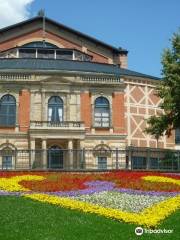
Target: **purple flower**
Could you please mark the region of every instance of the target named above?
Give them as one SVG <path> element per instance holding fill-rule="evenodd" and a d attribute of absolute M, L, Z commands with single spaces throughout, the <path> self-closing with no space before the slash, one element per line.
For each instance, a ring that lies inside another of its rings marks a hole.
<path fill-rule="evenodd" d="M 89 182 L 86 182 L 85 185 L 89 187 L 86 189 L 79 190 L 73 191 L 68 191 L 52 192 L 47 193 L 50 194 L 60 196 L 72 196 L 85 195 L 89 194 L 88 195 L 101 192 L 104 191 L 112 191 L 114 188 L 115 184 L 111 182 L 105 181 L 93 181 Z"/>
<path fill-rule="evenodd" d="M 99 193 L 105 191 L 112 191 L 117 192 L 126 193 L 134 195 L 134 194 L 139 195 L 143 195 L 162 196 L 175 196 L 179 194 L 179 192 L 166 192 L 148 191 L 137 190 L 125 188 L 115 188 L 115 183 L 107 181 L 101 181 L 97 180 L 97 181 L 86 182 L 85 184 L 87 187 L 87 189 L 78 190 L 72 191 L 65 191 L 53 192 L 49 192 L 46 194 L 68 197 L 73 197 L 83 195 L 90 195 L 95 193 Z"/>
<path fill-rule="evenodd" d="M 124 188 L 117 188 L 115 187 L 115 183 L 108 181 L 104 181 L 96 180 L 98 181 L 93 181 L 87 182 L 84 184 L 88 187 L 85 189 L 78 190 L 72 191 L 68 191 L 48 192 L 44 192 L 45 194 L 54 195 L 62 197 L 73 197 L 83 195 L 89 195 L 106 191 L 117 192 L 130 194 L 135 195 L 142 195 L 161 196 L 169 196 L 169 197 L 178 195 L 179 194 L 180 194 L 179 192 L 165 192 L 149 191 L 145 191 L 132 189 Z M 24 193 L 32 194 L 33 193 L 43 193 L 41 192 L 36 192 L 32 191 L 24 192 L 11 192 L 0 190 L 0 196 L 20 196 Z"/>
<path fill-rule="evenodd" d="M 19 192 L 11 192 L 0 190 L 0 196 L 18 196 L 22 194 Z"/>
<path fill-rule="evenodd" d="M 180 176 L 180 173 L 163 173 L 166 175 L 179 176 Z"/>

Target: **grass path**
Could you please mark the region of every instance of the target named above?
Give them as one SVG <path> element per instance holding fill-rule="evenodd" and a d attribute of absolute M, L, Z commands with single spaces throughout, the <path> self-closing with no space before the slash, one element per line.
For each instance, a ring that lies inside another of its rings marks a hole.
<path fill-rule="evenodd" d="M 78 211 L 66 209 L 43 203 L 38 202 L 28 199 L 17 197 L 8 196 L 4 197 L 0 196 L 0 239 L 7 240 L 88 240 L 127 240 L 141 239 L 144 240 L 157 239 L 170 240 L 168 239 L 179 240 L 180 230 L 179 224 L 180 220 L 180 210 L 165 220 L 158 228 L 165 229 L 173 229 L 175 233 L 171 234 L 148 234 L 144 234 L 143 236 L 139 237 L 135 235 L 134 230 L 136 226 L 124 223 L 122 223 L 92 214 L 86 214 Z"/>

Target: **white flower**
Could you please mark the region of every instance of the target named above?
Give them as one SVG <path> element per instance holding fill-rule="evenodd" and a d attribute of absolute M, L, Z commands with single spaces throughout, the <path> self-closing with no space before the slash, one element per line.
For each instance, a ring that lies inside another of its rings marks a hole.
<path fill-rule="evenodd" d="M 169 197 L 163 196 L 141 195 L 135 195 L 124 193 L 112 192 L 104 191 L 104 192 L 92 194 L 90 195 L 83 195 L 75 197 L 73 197 L 74 199 L 99 205 L 100 206 L 102 206 L 111 208 L 118 209 L 130 212 L 139 212 L 146 208 L 151 206 L 154 204 L 164 200 L 168 198 Z"/>

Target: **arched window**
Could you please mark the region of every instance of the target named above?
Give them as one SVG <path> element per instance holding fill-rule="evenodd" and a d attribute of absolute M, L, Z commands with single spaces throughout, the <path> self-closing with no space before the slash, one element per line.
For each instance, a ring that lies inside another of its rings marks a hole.
<path fill-rule="evenodd" d="M 34 41 L 36 42 L 32 42 L 24 44 L 23 47 L 30 48 L 59 48 L 57 46 L 48 42 L 42 41 Z"/>
<path fill-rule="evenodd" d="M 58 47 L 56 45 L 43 41 L 39 41 L 35 42 L 32 42 L 25 44 L 19 48 L 19 58 L 43 58 L 54 59 L 55 57 L 55 51 Z"/>
<path fill-rule="evenodd" d="M 98 169 L 107 169 L 108 165 L 107 167 L 108 163 L 108 157 L 111 157 L 111 152 L 112 152 L 110 147 L 105 144 L 100 144 L 96 146 L 93 150 L 93 155 L 96 157 L 97 161 L 97 165 Z"/>
<path fill-rule="evenodd" d="M 13 165 L 13 158 L 14 152 L 11 148 L 7 147 L 7 148 L 2 149 L 1 153 L 2 157 L 2 169 L 12 169 Z"/>
<path fill-rule="evenodd" d="M 53 123 L 55 123 L 63 121 L 63 100 L 59 97 L 58 96 L 54 96 L 50 98 L 48 102 L 48 121 L 49 121 Z"/>
<path fill-rule="evenodd" d="M 94 122 L 96 127 L 109 127 L 110 123 L 110 109 L 109 102 L 107 98 L 101 96 L 101 97 L 96 98 L 95 102 L 94 113 Z"/>
<path fill-rule="evenodd" d="M 16 122 L 16 101 L 14 97 L 12 95 L 8 94 L 6 95 L 4 95 L 0 100 L 0 125 L 3 126 L 15 126 Z"/>

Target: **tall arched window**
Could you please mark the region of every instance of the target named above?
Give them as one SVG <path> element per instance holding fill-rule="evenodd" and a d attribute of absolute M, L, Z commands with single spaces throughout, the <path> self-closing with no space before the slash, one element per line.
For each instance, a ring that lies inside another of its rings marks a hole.
<path fill-rule="evenodd" d="M 109 102 L 107 98 L 101 96 L 101 97 L 96 98 L 95 102 L 94 113 L 94 122 L 96 127 L 109 127 L 110 123 L 110 109 Z"/>
<path fill-rule="evenodd" d="M 56 96 L 54 96 L 50 98 L 48 102 L 48 121 L 55 123 L 63 121 L 63 101 L 60 97 Z"/>
<path fill-rule="evenodd" d="M 13 165 L 13 158 L 14 152 L 11 148 L 7 147 L 3 149 L 2 149 L 1 153 L 2 157 L 2 169 L 12 169 Z"/>
<path fill-rule="evenodd" d="M 15 126 L 16 122 L 16 100 L 12 95 L 8 94 L 6 95 L 4 95 L 0 100 L 0 125 L 3 126 Z"/>

